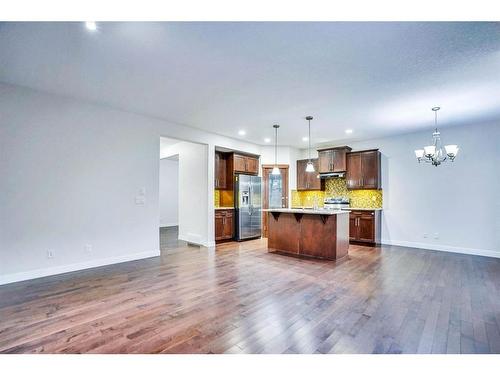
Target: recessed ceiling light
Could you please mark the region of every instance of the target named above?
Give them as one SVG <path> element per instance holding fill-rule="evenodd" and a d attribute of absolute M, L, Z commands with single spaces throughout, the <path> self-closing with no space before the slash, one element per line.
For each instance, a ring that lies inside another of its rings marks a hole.
<path fill-rule="evenodd" d="M 238 133 L 241 137 L 242 136 L 246 135 L 246 131 L 244 130 L 239 130 Z"/>
<path fill-rule="evenodd" d="M 308 141 L 308 137 L 302 137 L 302 141 L 307 142 Z"/>
<path fill-rule="evenodd" d="M 353 132 L 353 130 L 351 129 L 346 129 L 345 132 L 347 134 L 352 134 Z"/>
<path fill-rule="evenodd" d="M 92 22 L 92 21 L 90 22 L 85 22 L 85 27 L 90 31 L 95 31 L 97 30 L 97 26 L 96 22 Z"/>
<path fill-rule="evenodd" d="M 269 138 L 264 138 L 264 142 L 269 143 L 271 142 L 271 139 Z"/>

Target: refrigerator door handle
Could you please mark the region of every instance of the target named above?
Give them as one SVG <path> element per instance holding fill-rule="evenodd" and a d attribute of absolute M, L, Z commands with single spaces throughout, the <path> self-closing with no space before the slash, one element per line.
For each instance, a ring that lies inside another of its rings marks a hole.
<path fill-rule="evenodd" d="M 249 187 L 249 213 L 250 217 L 252 215 L 253 207 L 253 194 L 252 183 L 250 180 Z"/>

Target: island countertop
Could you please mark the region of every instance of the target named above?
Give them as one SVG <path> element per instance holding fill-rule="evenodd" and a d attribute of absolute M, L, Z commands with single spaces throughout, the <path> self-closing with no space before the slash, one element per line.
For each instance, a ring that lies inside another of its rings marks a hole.
<path fill-rule="evenodd" d="M 347 210 L 342 210 L 320 209 L 311 209 L 305 208 L 307 209 L 295 208 L 277 208 L 273 209 L 264 209 L 261 211 L 265 212 L 288 213 L 308 214 L 323 215 L 332 215 L 345 214 L 350 212 Z"/>

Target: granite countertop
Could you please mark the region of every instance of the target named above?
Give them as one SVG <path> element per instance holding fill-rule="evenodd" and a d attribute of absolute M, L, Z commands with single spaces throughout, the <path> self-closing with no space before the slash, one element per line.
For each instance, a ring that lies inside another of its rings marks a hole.
<path fill-rule="evenodd" d="M 215 207 L 215 210 L 230 210 L 234 209 L 234 207 Z"/>
<path fill-rule="evenodd" d="M 275 209 L 264 209 L 261 211 L 267 212 L 290 213 L 310 214 L 325 215 L 333 215 L 349 213 L 349 211 L 345 210 L 344 211 L 340 210 L 318 209 L 308 209 L 310 208 L 304 209 L 297 208 L 295 209 L 282 208 L 279 208 Z"/>

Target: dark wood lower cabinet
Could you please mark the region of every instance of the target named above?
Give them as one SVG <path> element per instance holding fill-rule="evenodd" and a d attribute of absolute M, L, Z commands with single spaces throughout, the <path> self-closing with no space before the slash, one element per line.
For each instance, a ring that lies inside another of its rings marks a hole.
<path fill-rule="evenodd" d="M 349 217 L 349 241 L 355 243 L 364 243 L 372 245 L 380 243 L 381 229 L 380 221 L 381 219 L 381 210 L 351 210 Z"/>
<path fill-rule="evenodd" d="M 234 236 L 234 209 L 220 209 L 215 211 L 215 241 L 231 240 Z"/>

